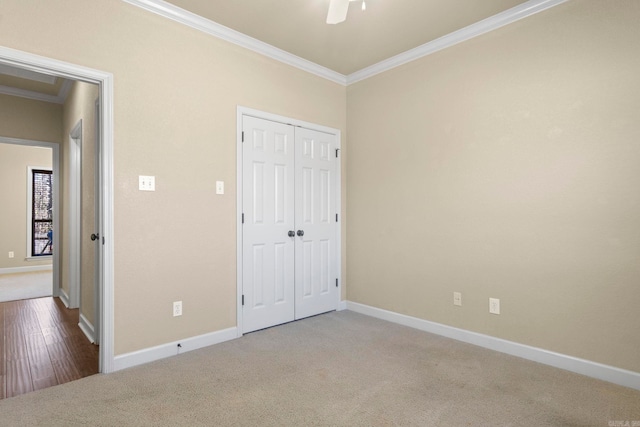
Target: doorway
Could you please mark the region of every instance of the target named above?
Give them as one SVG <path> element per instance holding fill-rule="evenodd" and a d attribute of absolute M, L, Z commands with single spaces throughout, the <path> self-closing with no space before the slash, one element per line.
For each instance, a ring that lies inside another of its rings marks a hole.
<path fill-rule="evenodd" d="M 104 72 L 7 48 L 0 47 L 0 63 L 25 70 L 57 77 L 94 84 L 98 85 L 100 105 L 99 111 L 100 117 L 100 187 L 98 196 L 100 200 L 99 223 L 101 228 L 95 232 L 101 238 L 96 244 L 100 246 L 100 279 L 101 285 L 99 293 L 100 318 L 98 322 L 100 341 L 99 372 L 107 373 L 114 371 L 113 334 L 113 159 L 113 75 Z M 54 269 L 59 269 L 61 261 L 54 251 Z"/>
<path fill-rule="evenodd" d="M 238 151 L 238 211 L 240 215 L 238 227 L 238 290 L 239 296 L 238 323 L 241 334 L 338 309 L 340 290 L 340 228 L 339 224 L 340 202 L 340 169 L 339 158 L 340 134 L 338 130 L 240 107 L 238 111 L 239 144 Z"/>
<path fill-rule="evenodd" d="M 0 236 L 4 249 L 9 250 L 9 261 L 0 265 L 0 302 L 57 295 L 59 291 L 59 270 L 56 263 L 57 255 L 53 248 L 53 236 L 48 232 L 58 227 L 59 195 L 57 180 L 50 178 L 58 175 L 60 169 L 59 154 L 59 145 L 55 143 L 0 136 L 0 146 L 2 165 L 2 197 L 7 207 L 4 212 Z"/>

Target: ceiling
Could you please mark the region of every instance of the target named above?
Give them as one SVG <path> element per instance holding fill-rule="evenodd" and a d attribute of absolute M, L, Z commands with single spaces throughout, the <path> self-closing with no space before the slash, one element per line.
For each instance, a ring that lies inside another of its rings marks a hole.
<path fill-rule="evenodd" d="M 523 0 L 366 0 L 366 11 L 361 10 L 362 0 L 350 2 L 347 21 L 334 25 L 325 24 L 330 0 L 169 0 L 168 2 L 181 8 L 341 74 L 348 75 L 406 51 L 417 47 L 523 3 Z"/>
<path fill-rule="evenodd" d="M 325 24 L 330 0 L 167 0 L 123 0 L 144 7 L 154 6 L 149 10 L 159 13 L 169 2 L 174 9 L 187 11 L 291 54 L 336 73 L 339 82 L 353 74 L 390 58 L 426 44 L 488 18 L 510 9 L 534 9 L 528 3 L 556 3 L 560 0 L 366 0 L 366 11 L 361 10 L 362 0 L 351 1 L 346 21 L 335 25 Z M 0 93 L 63 104 L 72 82 L 68 80 L 0 64 Z M 172 10 L 167 17 L 175 19 L 176 15 Z M 327 76 L 336 82 L 336 75 Z M 310 70 L 306 65 L 300 68 Z"/>
<path fill-rule="evenodd" d="M 65 79 L 49 75 L 7 65 L 0 63 L 0 94 L 4 94 L 60 104 L 64 103 L 72 82 Z"/>

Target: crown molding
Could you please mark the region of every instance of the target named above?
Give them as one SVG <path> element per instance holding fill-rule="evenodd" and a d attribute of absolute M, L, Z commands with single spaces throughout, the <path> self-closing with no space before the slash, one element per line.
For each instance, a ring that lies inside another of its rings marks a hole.
<path fill-rule="evenodd" d="M 481 35 L 561 4 L 569 0 L 529 0 L 519 5 L 441 37 L 425 44 L 392 57 L 353 73 L 347 76 L 347 85 L 355 83 L 434 53 L 470 39 Z"/>
<path fill-rule="evenodd" d="M 237 45 L 342 85 L 347 86 L 460 43 L 558 5 L 569 0 L 529 0 L 517 6 L 405 52 L 345 76 L 339 73 L 297 56 L 190 12 L 162 0 L 122 0 L 125 2 Z"/>
<path fill-rule="evenodd" d="M 185 10 L 162 0 L 122 0 L 125 2 L 151 12 L 237 45 L 318 76 L 342 85 L 346 85 L 346 76 L 280 49 L 193 13 Z"/>
<path fill-rule="evenodd" d="M 65 102 L 73 82 L 65 78 L 57 96 L 23 89 L 0 85 L 0 94 L 19 97 L 39 101 L 58 104 L 64 104 Z"/>
<path fill-rule="evenodd" d="M 29 80 L 52 85 L 55 84 L 56 78 L 55 76 L 39 73 L 28 70 L 13 67 L 6 64 L 0 64 L 0 74 L 2 74 Z"/>
<path fill-rule="evenodd" d="M 18 89 L 13 87 L 4 86 L 0 86 L 0 94 L 25 98 L 40 101 L 60 104 L 58 96 L 41 93 L 22 89 Z"/>

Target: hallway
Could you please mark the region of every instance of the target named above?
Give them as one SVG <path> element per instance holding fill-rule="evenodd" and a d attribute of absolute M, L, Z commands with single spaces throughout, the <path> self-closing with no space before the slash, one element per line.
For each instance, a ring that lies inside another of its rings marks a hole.
<path fill-rule="evenodd" d="M 67 309 L 58 298 L 46 297 L 36 299 L 13 301 L 0 303 L 0 332 L 2 336 L 0 340 L 0 399 L 10 397 L 75 380 L 98 373 L 98 361 L 99 347 L 90 343 L 78 326 L 79 309 Z"/>
<path fill-rule="evenodd" d="M 0 274 L 0 303 L 10 301 L 47 297 L 52 295 L 52 270 L 40 271 L 24 273 Z"/>

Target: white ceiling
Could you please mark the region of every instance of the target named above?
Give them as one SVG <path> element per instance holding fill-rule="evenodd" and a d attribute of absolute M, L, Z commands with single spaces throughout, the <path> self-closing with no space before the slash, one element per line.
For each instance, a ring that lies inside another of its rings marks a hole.
<path fill-rule="evenodd" d="M 344 75 L 349 75 L 391 57 L 422 45 L 523 3 L 523 0 L 366 0 L 367 10 L 361 11 L 361 0 L 351 2 L 346 22 L 335 25 L 325 24 L 329 0 L 168 0 L 171 4 L 317 64 Z"/>

